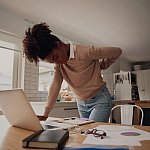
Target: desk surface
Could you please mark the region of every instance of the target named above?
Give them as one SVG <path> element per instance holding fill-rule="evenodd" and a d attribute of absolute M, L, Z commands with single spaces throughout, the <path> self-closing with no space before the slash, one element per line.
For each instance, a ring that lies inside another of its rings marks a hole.
<path fill-rule="evenodd" d="M 6 116 L 0 115 L 0 150 L 30 150 L 25 148 L 22 148 L 21 143 L 22 145 L 22 139 L 23 139 L 32 133 L 34 132 L 27 130 L 10 126 L 5 117 Z M 70 134 L 69 139 L 66 144 L 67 148 L 69 146 L 73 147 L 78 146 L 82 143 L 85 138 L 85 136 L 80 134 L 81 133 L 76 133 L 78 134 Z M 134 150 L 150 150 L 150 141 L 143 141 L 141 142 L 142 146 L 138 147 L 134 147 Z M 93 123 L 91 124 L 85 125 L 81 127 L 83 129 L 92 128 L 101 124 L 104 125 L 103 123 Z M 136 128 L 144 130 L 148 132 L 150 132 L 150 127 L 148 126 L 135 126 Z M 31 150 L 35 150 L 36 149 L 29 149 Z M 39 150 L 41 150 L 40 148 Z"/>

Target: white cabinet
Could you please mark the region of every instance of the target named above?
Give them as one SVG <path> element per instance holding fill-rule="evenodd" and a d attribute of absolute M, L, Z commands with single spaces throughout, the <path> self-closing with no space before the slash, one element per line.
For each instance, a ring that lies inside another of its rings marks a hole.
<path fill-rule="evenodd" d="M 136 71 L 133 72 L 136 73 L 137 77 L 137 82 L 139 94 L 140 100 L 150 100 L 150 69 L 146 70 L 142 70 Z"/>
<path fill-rule="evenodd" d="M 61 103 L 57 103 L 54 107 L 52 111 L 50 112 L 49 116 L 54 117 L 64 117 L 62 118 L 67 117 L 79 117 L 79 115 L 77 107 L 77 103 L 75 102 L 59 102 Z"/>
<path fill-rule="evenodd" d="M 75 102 L 58 102 L 60 103 L 56 103 L 53 109 L 49 114 L 49 116 L 54 117 L 61 117 L 59 118 L 63 117 L 61 118 L 68 117 L 79 117 L 78 109 L 77 108 L 77 103 Z M 34 110 L 37 115 L 42 115 L 44 111 L 45 103 L 46 102 L 30 102 Z"/>

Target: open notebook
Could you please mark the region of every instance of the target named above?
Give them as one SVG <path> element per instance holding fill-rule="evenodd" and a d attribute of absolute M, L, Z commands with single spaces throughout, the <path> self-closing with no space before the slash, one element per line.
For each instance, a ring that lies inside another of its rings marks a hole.
<path fill-rule="evenodd" d="M 63 118 L 57 118 L 49 117 L 46 121 L 46 123 L 44 124 L 57 127 L 64 129 L 72 128 L 77 126 L 80 125 L 78 126 L 90 123 L 93 123 L 94 121 L 95 120 L 90 120 L 86 118 L 81 118 L 75 117 L 67 118 L 61 119 Z"/>

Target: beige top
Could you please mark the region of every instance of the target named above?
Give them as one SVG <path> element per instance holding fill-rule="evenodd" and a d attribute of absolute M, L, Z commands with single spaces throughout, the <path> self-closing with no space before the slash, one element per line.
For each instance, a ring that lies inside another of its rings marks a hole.
<path fill-rule="evenodd" d="M 122 51 L 120 48 L 116 47 L 104 47 L 98 48 L 91 46 L 73 45 L 74 51 L 74 56 L 68 60 L 67 64 L 56 64 L 54 68 L 55 69 L 54 76 L 50 89 L 46 106 L 47 111 L 45 111 L 45 115 L 47 115 L 54 105 L 55 103 L 60 90 L 63 79 L 68 83 L 71 89 L 76 95 L 76 96 L 82 100 L 85 100 L 95 95 L 100 88 L 105 84 L 101 75 L 101 70 L 103 69 L 107 69 L 111 64 L 115 62 L 115 61 L 120 55 Z"/>

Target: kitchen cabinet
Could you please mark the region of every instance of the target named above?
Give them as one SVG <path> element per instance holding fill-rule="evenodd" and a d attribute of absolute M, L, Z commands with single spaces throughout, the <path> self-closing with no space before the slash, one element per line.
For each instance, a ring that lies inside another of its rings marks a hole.
<path fill-rule="evenodd" d="M 70 117 L 79 117 L 79 115 L 77 107 L 77 103 L 75 102 L 57 102 L 54 107 L 52 111 L 49 114 L 50 117 L 61 117 L 59 118 L 63 117 L 61 118 Z M 43 114 L 44 110 L 45 102 L 30 102 L 36 114 L 41 115 Z"/>
<path fill-rule="evenodd" d="M 136 73 L 137 78 L 137 82 L 139 94 L 140 100 L 150 100 L 150 69 L 146 69 L 148 70 L 144 70 L 134 71 L 135 75 Z"/>
<path fill-rule="evenodd" d="M 54 107 L 54 109 L 50 112 L 49 116 L 54 117 L 64 117 L 62 118 L 69 117 L 79 117 L 79 115 L 76 102 L 59 102 L 61 103 L 57 103 Z"/>

